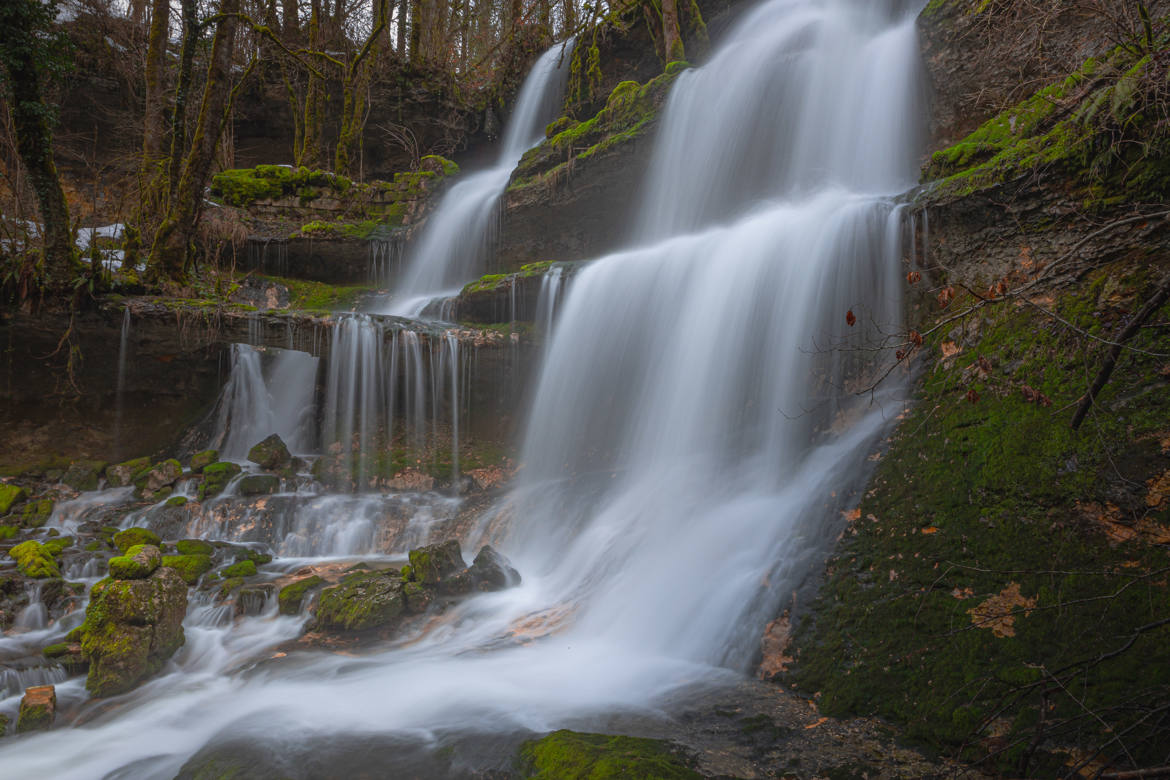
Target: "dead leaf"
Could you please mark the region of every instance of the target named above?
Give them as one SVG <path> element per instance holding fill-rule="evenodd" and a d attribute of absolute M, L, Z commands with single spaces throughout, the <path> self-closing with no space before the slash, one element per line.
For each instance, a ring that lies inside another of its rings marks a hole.
<path fill-rule="evenodd" d="M 815 728 L 823 724 L 829 720 L 829 717 L 821 717 L 816 721 L 803 727 L 807 730 Z"/>
<path fill-rule="evenodd" d="M 920 529 L 920 533 L 927 535 L 933 534 L 937 533 L 939 529 L 933 526 L 928 526 Z"/>
<path fill-rule="evenodd" d="M 846 322 L 850 327 L 854 326 L 856 322 L 856 318 L 852 310 L 848 310 L 846 316 Z"/>
<path fill-rule="evenodd" d="M 1019 584 L 1012 582 L 1004 590 L 969 610 L 973 625 L 982 628 L 990 628 L 996 637 L 1002 638 L 1015 636 L 1014 619 L 1021 608 L 1026 618 L 1036 603 L 1036 598 L 1026 598 L 1022 596 Z"/>
<path fill-rule="evenodd" d="M 950 358 L 959 353 L 960 349 L 954 342 L 948 341 L 944 341 L 939 345 L 944 359 Z"/>

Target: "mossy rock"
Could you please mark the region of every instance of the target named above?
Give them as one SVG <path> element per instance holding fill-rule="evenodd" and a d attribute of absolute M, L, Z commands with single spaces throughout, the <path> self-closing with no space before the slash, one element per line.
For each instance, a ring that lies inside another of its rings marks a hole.
<path fill-rule="evenodd" d="M 525 742 L 518 753 L 524 777 L 534 780 L 701 780 L 703 776 L 692 769 L 677 749 L 668 742 L 650 739 L 559 730 L 539 739 Z"/>
<path fill-rule="evenodd" d="M 0 541 L 11 539 L 17 535 L 20 529 L 16 526 L 12 525 L 0 525 Z"/>
<path fill-rule="evenodd" d="M 62 482 L 75 490 L 82 491 L 92 491 L 98 488 L 101 475 L 107 469 L 107 464 L 103 461 L 93 461 L 87 460 L 73 463 L 66 471 L 62 478 Z"/>
<path fill-rule="evenodd" d="M 160 548 L 162 542 L 161 537 L 149 529 L 137 527 L 133 527 L 115 533 L 112 540 L 115 547 L 125 555 L 131 548 L 140 545 L 152 545 Z"/>
<path fill-rule="evenodd" d="M 47 498 L 27 502 L 21 514 L 21 526 L 31 529 L 42 527 L 51 517 L 55 504 L 54 500 Z"/>
<path fill-rule="evenodd" d="M 219 461 L 219 450 L 211 449 L 196 453 L 191 458 L 189 464 L 190 470 L 195 473 L 200 473 L 208 466 Z"/>
<path fill-rule="evenodd" d="M 162 556 L 162 566 L 174 569 L 185 583 L 192 586 L 196 584 L 201 576 L 212 569 L 213 565 L 209 555 L 201 554 L 183 554 L 171 556 Z"/>
<path fill-rule="evenodd" d="M 414 581 L 404 581 L 402 589 L 408 611 L 415 614 L 420 614 L 426 611 L 434 601 L 435 597 L 434 590 Z"/>
<path fill-rule="evenodd" d="M 16 730 L 17 734 L 50 729 L 55 718 L 56 702 L 55 686 L 33 686 L 26 690 L 20 704 Z"/>
<path fill-rule="evenodd" d="M 316 575 L 312 575 L 284 586 L 279 592 L 278 599 L 280 613 L 286 615 L 295 615 L 300 612 L 304 598 L 309 591 L 325 583 L 324 579 Z"/>
<path fill-rule="evenodd" d="M 150 461 L 149 457 L 141 457 L 107 467 L 105 475 L 108 485 L 112 487 L 123 487 L 131 484 L 135 475 L 150 467 Z"/>
<path fill-rule="evenodd" d="M 215 550 L 214 545 L 209 542 L 198 539 L 184 539 L 175 543 L 176 551 L 181 555 L 204 555 L 209 556 L 213 554 Z"/>
<path fill-rule="evenodd" d="M 188 498 L 185 496 L 174 496 L 167 499 L 164 506 L 171 507 L 182 507 L 188 502 Z"/>
<path fill-rule="evenodd" d="M 466 565 L 462 557 L 460 545 L 456 539 L 441 543 L 418 548 L 409 552 L 410 565 L 413 579 L 424 585 L 436 586 L 444 580 L 464 570 Z"/>
<path fill-rule="evenodd" d="M 130 690 L 147 677 L 157 672 L 184 642 L 182 623 L 187 607 L 186 587 L 174 569 L 164 565 L 146 579 L 124 580 L 105 579 L 94 585 L 82 630 L 81 647 L 82 655 L 90 663 L 86 684 L 87 690 L 95 697 L 115 695 Z"/>
<path fill-rule="evenodd" d="M 249 461 L 257 464 L 267 470 L 274 471 L 286 468 L 291 464 L 292 457 L 286 445 L 278 434 L 272 434 L 249 449 L 248 457 Z"/>
<path fill-rule="evenodd" d="M 50 551 L 40 543 L 34 540 L 28 540 L 10 549 L 8 555 L 16 560 L 21 573 L 28 577 L 37 579 L 46 578 L 57 578 L 62 575 Z"/>
<path fill-rule="evenodd" d="M 240 474 L 242 470 L 240 466 L 230 461 L 220 461 L 209 465 L 203 469 L 203 480 L 199 488 L 198 494 L 201 501 L 215 496 L 222 492 L 233 478 Z"/>
<path fill-rule="evenodd" d="M 459 165 L 453 161 L 439 155 L 432 154 L 423 156 L 420 160 L 420 170 L 434 173 L 440 176 L 447 177 L 457 175 L 460 171 Z"/>
<path fill-rule="evenodd" d="M 230 565 L 222 569 L 219 573 L 221 577 L 227 578 L 256 576 L 257 572 L 256 564 L 251 559 L 246 559 Z"/>
<path fill-rule="evenodd" d="M 62 551 L 74 545 L 75 541 L 74 537 L 59 536 L 51 538 L 42 543 L 45 550 L 54 557 L 58 556 Z"/>
<path fill-rule="evenodd" d="M 403 584 L 397 570 L 391 573 L 373 571 L 355 573 L 346 577 L 341 584 L 324 590 L 319 599 L 316 612 L 316 620 L 319 628 L 326 630 L 361 631 L 385 627 L 396 623 L 405 612 L 405 601 L 402 589 Z"/>
<path fill-rule="evenodd" d="M 135 492 L 136 496 L 149 500 L 160 499 L 170 492 L 169 488 L 182 476 L 183 472 L 181 464 L 177 459 L 168 459 L 140 472 L 134 476 Z"/>
<path fill-rule="evenodd" d="M 0 482 L 0 516 L 7 514 L 11 509 L 15 505 L 26 498 L 27 492 L 23 487 Z"/>
<path fill-rule="evenodd" d="M 139 579 L 145 579 L 158 569 L 162 562 L 162 556 L 158 547 L 150 544 L 140 544 L 132 547 L 122 556 L 111 558 L 109 562 L 109 574 L 112 578 L 120 580 Z"/>
<path fill-rule="evenodd" d="M 240 480 L 238 487 L 239 493 L 244 496 L 269 495 L 279 492 L 281 480 L 278 476 L 267 474 L 255 474 L 246 476 Z"/>

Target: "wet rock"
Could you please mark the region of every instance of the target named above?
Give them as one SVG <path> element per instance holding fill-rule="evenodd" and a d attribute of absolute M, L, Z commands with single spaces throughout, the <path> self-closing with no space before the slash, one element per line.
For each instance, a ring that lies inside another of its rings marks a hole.
<path fill-rule="evenodd" d="M 88 663 L 82 655 L 80 641 L 66 641 L 47 646 L 42 651 L 42 655 L 46 658 L 62 665 L 68 674 L 82 674 L 88 669 Z"/>
<path fill-rule="evenodd" d="M 101 475 L 108 465 L 102 461 L 78 461 L 69 466 L 62 478 L 62 482 L 75 490 L 82 491 L 92 491 L 98 488 Z"/>
<path fill-rule="evenodd" d="M 172 508 L 185 506 L 188 501 L 188 497 L 179 495 L 181 496 L 174 496 L 168 499 L 165 503 L 165 507 L 172 507 Z"/>
<path fill-rule="evenodd" d="M 473 587 L 482 591 L 498 591 L 520 584 L 521 578 L 517 570 L 512 567 L 506 558 L 494 550 L 491 546 L 485 545 L 476 556 L 469 570 L 470 577 Z"/>
<path fill-rule="evenodd" d="M 207 498 L 213 497 L 221 493 L 230 481 L 241 472 L 240 466 L 229 461 L 221 461 L 206 466 L 203 470 L 203 480 L 199 488 L 198 494 L 201 501 Z"/>
<path fill-rule="evenodd" d="M 424 585 L 433 586 L 440 584 L 446 578 L 450 578 L 466 568 L 458 541 L 451 540 L 438 544 L 430 545 L 410 551 L 409 556 L 412 579 Z"/>
<path fill-rule="evenodd" d="M 234 610 L 236 616 L 248 615 L 253 616 L 262 614 L 267 603 L 277 593 L 275 584 L 269 583 L 262 583 L 243 586 L 236 592 Z"/>
<path fill-rule="evenodd" d="M 131 484 L 135 475 L 150 467 L 150 458 L 142 457 L 107 467 L 106 472 L 106 479 L 109 486 L 114 487 L 123 487 Z"/>
<path fill-rule="evenodd" d="M 22 487 L 5 483 L 0 483 L 0 515 L 7 514 L 13 506 L 24 500 L 27 495 L 26 490 Z"/>
<path fill-rule="evenodd" d="M 278 492 L 280 488 L 280 478 L 276 476 L 267 474 L 245 476 L 240 482 L 238 487 L 240 494 L 245 496 L 268 495 Z"/>
<path fill-rule="evenodd" d="M 160 546 L 162 541 L 158 534 L 146 528 L 134 527 L 114 533 L 113 540 L 114 545 L 124 554 L 133 547 L 139 545 L 149 545 Z"/>
<path fill-rule="evenodd" d="M 33 529 L 42 527 L 48 520 L 52 513 L 55 503 L 52 499 L 46 498 L 31 501 L 26 504 L 22 512 L 21 519 L 21 525 L 25 528 Z"/>
<path fill-rule="evenodd" d="M 176 570 L 164 565 L 148 578 L 131 580 L 102 580 L 93 587 L 81 634 L 82 655 L 90 664 L 86 684 L 87 690 L 95 697 L 110 696 L 130 690 L 142 680 L 157 672 L 184 642 L 182 623 L 186 610 L 186 586 Z"/>
<path fill-rule="evenodd" d="M 162 556 L 162 567 L 173 569 L 186 585 L 195 585 L 203 574 L 211 570 L 213 566 L 211 556 L 204 554 L 184 554 L 186 555 Z"/>
<path fill-rule="evenodd" d="M 51 728 L 55 715 L 56 701 L 55 686 L 33 686 L 26 690 L 21 700 L 16 728 L 16 733 L 47 730 Z"/>
<path fill-rule="evenodd" d="M 60 577 L 61 573 L 49 549 L 35 540 L 29 540 L 13 547 L 9 551 L 9 556 L 16 560 L 18 568 L 23 575 L 32 578 L 41 578 Z"/>
<path fill-rule="evenodd" d="M 300 612 L 305 597 L 309 592 L 323 584 L 325 580 L 319 576 L 315 575 L 295 581 L 283 587 L 278 594 L 279 610 L 282 615 L 295 615 Z"/>
<path fill-rule="evenodd" d="M 212 555 L 216 547 L 209 542 L 197 539 L 184 539 L 175 543 L 175 548 L 180 555 Z"/>
<path fill-rule="evenodd" d="M 111 558 L 109 562 L 109 572 L 111 577 L 118 580 L 145 579 L 155 572 L 162 564 L 162 556 L 158 547 L 150 544 L 141 544 L 130 548 L 125 555 Z"/>
<path fill-rule="evenodd" d="M 135 495 L 148 500 L 162 497 L 167 490 L 183 473 L 181 464 L 176 459 L 168 459 L 136 474 L 133 479 L 136 488 Z"/>
<path fill-rule="evenodd" d="M 226 578 L 255 576 L 257 573 L 256 563 L 250 559 L 245 559 L 228 566 L 220 571 L 220 576 Z"/>
<path fill-rule="evenodd" d="M 259 465 L 266 470 L 275 471 L 288 467 L 291 463 L 292 457 L 282 439 L 276 434 L 272 434 L 251 448 L 248 454 L 248 460 Z"/>
<path fill-rule="evenodd" d="M 691 768 L 693 761 L 677 746 L 667 741 L 618 735 L 583 733 L 560 729 L 540 739 L 524 742 L 519 751 L 519 763 L 526 777 L 551 778 L 624 778 L 641 777 L 659 780 L 700 780 L 703 776 Z"/>
<path fill-rule="evenodd" d="M 403 582 L 403 593 L 406 603 L 407 610 L 413 614 L 420 614 L 426 611 L 434 601 L 435 597 L 433 590 L 413 581 Z"/>
<path fill-rule="evenodd" d="M 210 449 L 193 454 L 189 463 L 189 470 L 195 473 L 200 473 L 208 466 L 219 461 L 219 454 L 218 450 Z"/>
<path fill-rule="evenodd" d="M 384 627 L 394 623 L 406 612 L 406 604 L 403 592 L 403 584 L 399 571 L 389 570 L 385 571 L 359 571 L 346 576 L 339 585 L 323 590 L 317 606 L 316 619 L 318 628 L 328 630 L 361 631 Z"/>

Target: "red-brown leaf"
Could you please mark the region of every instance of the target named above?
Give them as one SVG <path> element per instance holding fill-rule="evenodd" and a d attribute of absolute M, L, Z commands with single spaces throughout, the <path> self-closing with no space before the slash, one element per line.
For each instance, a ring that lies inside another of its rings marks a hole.
<path fill-rule="evenodd" d="M 854 326 L 856 322 L 856 318 L 852 310 L 848 310 L 846 316 L 846 322 L 850 327 Z"/>

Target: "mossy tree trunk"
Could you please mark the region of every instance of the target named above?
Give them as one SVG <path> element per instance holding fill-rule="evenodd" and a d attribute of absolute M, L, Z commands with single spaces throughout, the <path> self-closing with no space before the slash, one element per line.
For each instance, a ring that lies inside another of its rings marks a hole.
<path fill-rule="evenodd" d="M 229 113 L 231 100 L 231 68 L 241 0 L 222 0 L 211 51 L 203 96 L 189 151 L 184 162 L 177 189 L 165 219 L 157 231 L 148 261 L 146 276 L 148 281 L 155 283 L 178 282 L 184 278 L 189 260 L 189 251 L 203 205 L 203 191 L 209 178 L 214 157 Z"/>
<path fill-rule="evenodd" d="M 42 5 L 41 0 L 5 0 L 0 11 L 0 62 L 4 67 L 10 99 L 9 104 L 19 157 L 37 198 L 43 226 L 43 290 L 51 296 L 63 296 L 71 291 L 77 263 L 70 227 L 69 210 L 55 166 L 52 144 L 52 110 L 43 101 L 41 73 L 46 64 L 41 61 L 54 55 L 45 48 L 51 23 L 45 12 L 55 14 L 55 7 Z"/>
<path fill-rule="evenodd" d="M 323 138 L 324 114 L 327 109 L 327 98 L 324 78 L 315 68 L 309 73 L 303 108 L 303 127 L 300 153 L 296 160 L 296 165 L 312 168 L 321 168 L 324 157 L 323 151 Z M 310 51 L 319 51 L 323 48 L 322 39 L 322 12 L 319 0 L 313 0 L 308 31 Z"/>
<path fill-rule="evenodd" d="M 146 93 L 145 102 L 142 170 L 151 173 L 143 179 L 153 178 L 153 168 L 163 157 L 167 133 L 165 96 L 166 88 L 166 51 L 170 18 L 170 0 L 153 0 L 144 75 Z"/>
<path fill-rule="evenodd" d="M 666 63 L 685 59 L 685 52 L 680 30 L 677 0 L 662 0 L 662 21 L 663 41 Z"/>
<path fill-rule="evenodd" d="M 346 68 L 343 84 L 343 107 L 339 137 L 335 155 L 335 173 L 353 177 L 356 160 L 359 156 L 362 132 L 365 124 L 365 91 L 371 75 L 371 54 L 376 51 L 377 43 L 387 25 L 388 10 L 386 0 L 376 0 L 376 24 L 359 52 Z"/>
<path fill-rule="evenodd" d="M 167 175 L 167 200 L 165 206 L 173 202 L 178 187 L 182 164 L 186 151 L 186 116 L 194 67 L 194 59 L 200 36 L 200 27 L 197 14 L 197 0 L 181 0 L 181 9 L 183 36 L 173 109 L 171 113 L 170 146 Z"/>

